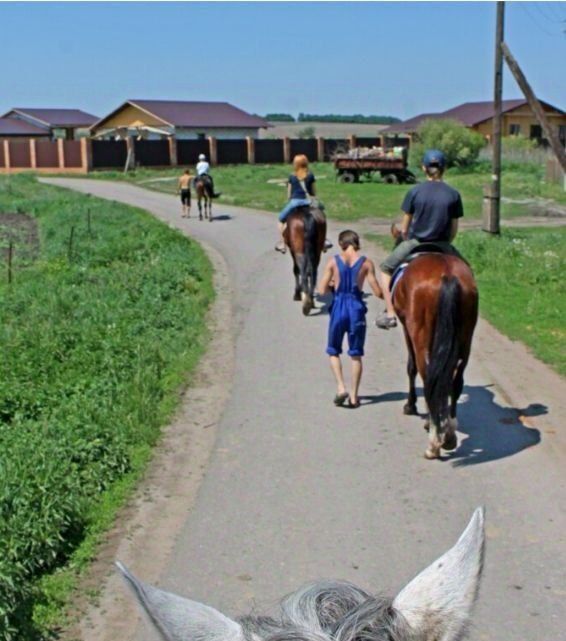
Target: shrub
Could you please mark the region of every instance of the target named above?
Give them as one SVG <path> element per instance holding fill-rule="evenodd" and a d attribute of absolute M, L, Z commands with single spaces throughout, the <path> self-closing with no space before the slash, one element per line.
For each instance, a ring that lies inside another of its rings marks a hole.
<path fill-rule="evenodd" d="M 27 176 L 0 180 L 0 211 L 33 211 L 39 223 L 41 246 L 38 262 L 23 264 L 16 260 L 13 284 L 0 283 L 0 350 L 0 618 L 0 641 L 34 639 L 33 609 L 44 600 L 38 579 L 64 564 L 88 532 L 102 494 L 126 475 L 157 438 L 181 384 L 204 347 L 203 319 L 212 296 L 210 266 L 199 246 L 139 210 L 38 184 Z M 70 225 L 75 227 L 72 260 L 67 257 Z M 87 208 L 92 218 L 92 234 L 87 233 Z"/>
<path fill-rule="evenodd" d="M 411 164 L 419 167 L 422 162 L 422 158 L 426 149 L 439 149 L 446 155 L 448 167 L 456 166 L 461 167 L 471 166 L 477 159 L 480 151 L 486 144 L 483 136 L 452 120 L 438 119 L 440 120 L 427 120 L 418 128 L 417 137 L 411 148 Z"/>

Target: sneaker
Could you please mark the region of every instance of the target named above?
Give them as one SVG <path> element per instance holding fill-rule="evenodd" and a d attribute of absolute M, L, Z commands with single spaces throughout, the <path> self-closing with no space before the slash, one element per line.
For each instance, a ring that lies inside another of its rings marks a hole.
<path fill-rule="evenodd" d="M 327 238 L 324 243 L 323 252 L 325 252 L 329 250 L 329 249 L 333 247 L 333 245 Z"/>
<path fill-rule="evenodd" d="M 277 251 L 283 254 L 285 254 L 287 250 L 285 243 L 282 240 L 275 245 L 275 251 Z"/>
<path fill-rule="evenodd" d="M 392 317 L 388 316 L 385 310 L 381 315 L 377 317 L 375 323 L 378 328 L 384 329 L 388 329 L 393 328 L 397 326 L 397 320 L 394 316 Z"/>

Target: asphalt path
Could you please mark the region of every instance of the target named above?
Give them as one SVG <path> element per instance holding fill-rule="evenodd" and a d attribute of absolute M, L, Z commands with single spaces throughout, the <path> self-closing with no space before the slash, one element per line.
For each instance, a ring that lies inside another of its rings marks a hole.
<path fill-rule="evenodd" d="M 209 604 L 232 616 L 262 609 L 305 582 L 319 577 L 346 578 L 375 592 L 393 595 L 416 573 L 453 544 L 477 505 L 487 507 L 487 553 L 484 577 L 470 635 L 474 641 L 561 641 L 566 639 L 566 546 L 564 416 L 565 387 L 561 380 L 483 322 L 478 330 L 460 409 L 460 448 L 440 462 L 423 459 L 426 440 L 422 418 L 403 416 L 402 407 L 406 395 L 405 350 L 400 330 L 382 331 L 369 327 L 359 410 L 338 409 L 333 406 L 334 385 L 324 350 L 328 318 L 321 303 L 309 318 L 303 317 L 298 303 L 292 303 L 291 260 L 274 252 L 275 215 L 216 204 L 213 223 L 181 218 L 176 198 L 125 184 L 82 179 L 48 179 L 52 183 L 141 207 L 216 251 L 225 263 L 233 292 L 231 323 L 222 330 L 234 335 L 236 360 L 232 385 L 197 497 L 173 543 L 160 583 L 163 587 Z M 380 302 L 368 297 L 370 321 L 381 308 Z M 335 242 L 337 227 L 332 226 L 330 236 Z"/>

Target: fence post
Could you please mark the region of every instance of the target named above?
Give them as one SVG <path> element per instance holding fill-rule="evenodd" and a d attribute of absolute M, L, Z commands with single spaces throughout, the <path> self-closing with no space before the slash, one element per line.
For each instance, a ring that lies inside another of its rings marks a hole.
<path fill-rule="evenodd" d="M 5 169 L 9 172 L 11 168 L 10 150 L 9 141 L 4 139 L 3 143 L 4 151 Z"/>
<path fill-rule="evenodd" d="M 81 167 L 86 174 L 92 170 L 92 144 L 89 138 L 84 137 L 80 139 L 81 161 Z"/>
<path fill-rule="evenodd" d="M 37 158 L 36 145 L 36 141 L 34 138 L 30 138 L 29 140 L 30 156 L 30 165 L 32 169 L 36 169 L 37 167 Z"/>
<path fill-rule="evenodd" d="M 283 149 L 284 163 L 289 164 L 290 164 L 291 160 L 291 145 L 290 138 L 288 137 L 284 137 L 283 140 Z"/>
<path fill-rule="evenodd" d="M 355 135 L 350 135 L 349 138 L 349 148 L 351 149 L 355 149 L 357 146 L 357 136 Z"/>
<path fill-rule="evenodd" d="M 170 136 L 168 139 L 169 148 L 170 164 L 171 166 L 175 167 L 178 165 L 177 142 L 176 136 Z"/>
<path fill-rule="evenodd" d="M 247 145 L 247 155 L 248 163 L 251 164 L 255 164 L 255 139 L 251 137 L 247 137 L 246 139 Z"/>
<path fill-rule="evenodd" d="M 218 164 L 218 160 L 217 141 L 216 137 L 208 137 L 209 145 L 209 150 L 210 164 L 214 166 Z"/>
<path fill-rule="evenodd" d="M 65 168 L 65 166 L 64 147 L 62 138 L 58 138 L 57 141 L 58 162 L 58 166 L 61 170 Z"/>
<path fill-rule="evenodd" d="M 317 159 L 320 163 L 324 161 L 324 138 L 322 137 L 318 137 L 317 140 Z"/>

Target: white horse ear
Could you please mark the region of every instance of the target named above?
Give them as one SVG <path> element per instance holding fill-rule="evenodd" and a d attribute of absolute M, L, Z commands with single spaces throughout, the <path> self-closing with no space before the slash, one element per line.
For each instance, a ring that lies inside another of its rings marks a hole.
<path fill-rule="evenodd" d="M 240 625 L 209 606 L 157 589 L 140 581 L 120 562 L 115 563 L 142 609 L 159 632 L 165 641 L 244 641 L 242 629 Z"/>
<path fill-rule="evenodd" d="M 394 601 L 393 605 L 404 617 L 420 641 L 456 641 L 462 638 L 465 632 L 472 608 L 477 596 L 483 563 L 484 549 L 484 508 L 477 508 L 474 513 L 470 522 L 454 547 L 447 552 L 412 580 L 399 594 Z"/>

